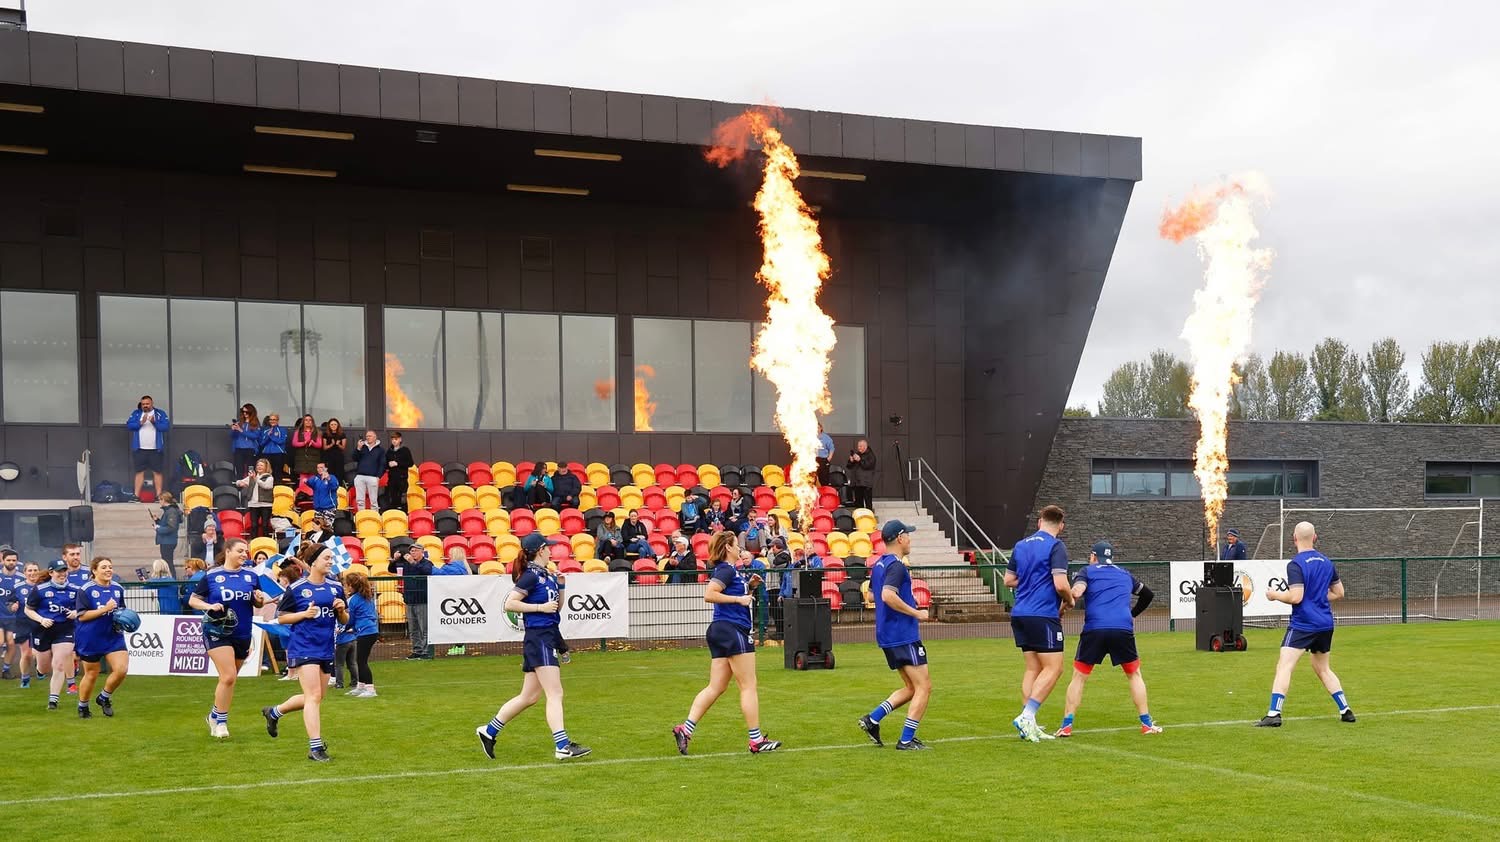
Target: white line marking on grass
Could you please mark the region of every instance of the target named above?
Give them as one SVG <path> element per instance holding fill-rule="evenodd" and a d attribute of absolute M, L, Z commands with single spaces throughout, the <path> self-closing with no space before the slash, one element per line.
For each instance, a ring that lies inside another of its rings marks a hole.
<path fill-rule="evenodd" d="M 15 806 L 101 799 L 238 791 L 287 786 L 296 787 L 326 783 L 370 782 L 551 769 L 555 769 L 564 764 L 553 762 L 445 769 L 306 778 L 294 780 L 289 778 L 236 783 L 83 793 L 0 800 L 0 806 Z M 588 767 L 702 760 L 744 756 L 746 752 L 728 751 L 682 757 L 669 754 L 641 757 L 586 760 L 572 765 Z M 1456 817 L 1500 825 L 1500 819 L 1361 793 L 1324 787 L 1330 792 L 1441 813 Z M 1499 704 L 1361 713 L 1360 717 L 1427 715 L 1500 709 Z M 798 753 L 857 750 L 872 747 L 868 740 L 854 744 L 816 745 L 780 749 L 777 753 Z M 1008 740 L 1018 740 L 1017 734 L 1012 731 L 1000 734 L 985 734 L 931 739 L 926 741 L 934 744 Z M 1166 724 L 1168 730 L 1198 727 L 1244 726 L 1255 720 L 1221 720 L 1195 723 Z M 1120 751 L 1124 755 L 1194 767 L 1198 764 Z M 1080 729 L 1076 734 L 1103 733 L 1135 730 L 1138 725 L 1121 728 Z M 1256 774 L 1212 769 L 1279 783 L 1289 781 Z M 1326 718 L 1322 717 L 1285 717 L 1288 722 Z M 1101 747 L 1082 745 L 1085 750 L 1112 751 Z"/>

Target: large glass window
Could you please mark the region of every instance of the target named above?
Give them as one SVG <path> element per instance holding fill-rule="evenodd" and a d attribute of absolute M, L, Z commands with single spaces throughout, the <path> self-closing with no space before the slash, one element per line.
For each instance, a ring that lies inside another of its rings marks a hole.
<path fill-rule="evenodd" d="M 302 307 L 303 325 L 306 337 L 303 359 L 305 378 L 306 413 L 312 414 L 320 424 L 331 417 L 338 417 L 344 425 L 362 426 L 364 422 L 365 392 L 365 314 L 362 306 L 306 305 Z"/>
<path fill-rule="evenodd" d="M 504 425 L 503 371 L 502 366 L 503 316 L 497 313 L 447 311 L 444 316 L 447 427 L 458 429 L 501 429 Z"/>
<path fill-rule="evenodd" d="M 238 320 L 240 401 L 256 405 L 262 419 L 273 413 L 279 414 L 284 425 L 289 426 L 301 413 L 301 366 L 303 345 L 306 338 L 301 327 L 299 305 L 273 302 L 243 302 L 238 304 Z"/>
<path fill-rule="evenodd" d="M 15 423 L 37 422 L 75 424 L 79 422 L 79 390 L 77 300 L 74 294 L 19 291 L 0 291 L 0 399 L 3 403 L 3 421 Z"/>
<path fill-rule="evenodd" d="M 506 313 L 505 321 L 506 427 L 514 429 L 560 429 L 561 347 L 558 316 L 548 315 Z"/>
<path fill-rule="evenodd" d="M 749 364 L 752 324 L 747 322 L 697 320 L 692 323 L 694 356 L 693 374 L 696 430 L 703 432 L 744 432 L 750 430 L 752 411 L 752 371 Z"/>
<path fill-rule="evenodd" d="M 171 393 L 161 399 L 170 401 L 168 411 L 174 423 L 189 425 L 229 424 L 235 417 L 237 406 L 236 378 L 235 305 L 232 301 L 174 299 L 169 302 L 171 346 Z"/>
<path fill-rule="evenodd" d="M 1227 474 L 1228 491 L 1231 496 L 1240 497 L 1265 496 L 1269 497 L 1282 496 L 1284 487 L 1284 474 L 1278 470 L 1231 470 Z"/>
<path fill-rule="evenodd" d="M 1482 497 L 1486 498 L 1500 497 L 1500 463 L 1449 463 L 1431 462 L 1426 465 L 1425 492 L 1430 497 Z"/>
<path fill-rule="evenodd" d="M 164 298 L 101 296 L 99 300 L 101 388 L 101 412 L 104 425 L 123 424 L 143 395 L 152 395 L 173 418 L 177 414 L 171 401 L 168 385 L 168 303 Z M 232 411 L 224 416 L 224 424 L 234 415 Z"/>
<path fill-rule="evenodd" d="M 1163 497 L 1167 495 L 1167 474 L 1160 470 L 1121 470 L 1116 475 L 1117 486 L 1116 491 L 1117 496 L 1142 496 Z"/>
<path fill-rule="evenodd" d="M 693 323 L 689 320 L 638 318 L 634 321 L 634 380 L 635 430 L 680 432 L 693 430 L 693 334 Z"/>
<path fill-rule="evenodd" d="M 562 379 L 564 428 L 571 430 L 610 431 L 615 429 L 615 400 L 613 387 L 616 363 L 615 321 L 611 316 L 561 316 L 562 344 Z"/>
<path fill-rule="evenodd" d="M 831 434 L 859 435 L 866 433 L 866 382 L 864 328 L 855 326 L 835 325 L 836 344 L 830 356 L 829 391 L 834 411 L 822 419 L 825 431 Z M 774 421 L 775 389 L 767 378 L 758 372 L 753 372 L 754 388 L 754 431 L 760 433 L 779 433 Z M 755 335 L 759 336 L 760 326 L 755 325 Z"/>
<path fill-rule="evenodd" d="M 1091 495 L 1095 497 L 1160 497 L 1180 499 L 1198 499 L 1202 494 L 1191 462 L 1184 460 L 1094 459 L 1090 476 Z M 1243 461 L 1231 463 L 1227 478 L 1229 497 L 1310 497 L 1315 495 L 1317 463 L 1309 461 Z"/>
<path fill-rule="evenodd" d="M 385 350 L 384 370 L 385 398 L 385 423 L 390 426 L 404 428 L 442 428 L 446 426 L 443 395 L 444 371 L 444 313 L 440 310 L 386 308 L 385 314 Z"/>

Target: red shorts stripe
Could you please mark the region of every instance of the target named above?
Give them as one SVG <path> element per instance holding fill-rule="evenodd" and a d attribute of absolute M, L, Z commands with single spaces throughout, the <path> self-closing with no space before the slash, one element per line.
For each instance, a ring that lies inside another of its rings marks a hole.
<path fill-rule="evenodd" d="M 1140 669 L 1141 665 L 1140 660 L 1138 659 L 1122 665 L 1122 670 L 1128 675 L 1137 673 Z"/>
<path fill-rule="evenodd" d="M 1088 664 L 1084 662 L 1074 660 L 1074 666 L 1075 670 L 1082 674 L 1087 675 L 1091 674 L 1092 670 L 1094 669 L 1094 665 Z"/>

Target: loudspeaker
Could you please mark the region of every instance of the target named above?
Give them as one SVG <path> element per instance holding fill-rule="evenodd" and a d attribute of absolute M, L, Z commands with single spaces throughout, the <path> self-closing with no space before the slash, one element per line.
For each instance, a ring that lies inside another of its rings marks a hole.
<path fill-rule="evenodd" d="M 1204 583 L 1209 587 L 1229 587 L 1233 585 L 1234 566 L 1232 562 L 1214 562 L 1204 562 Z"/>
<path fill-rule="evenodd" d="M 77 543 L 90 542 L 94 541 L 94 515 L 92 506 L 86 505 L 79 505 L 69 508 L 66 533 L 68 541 Z"/>
<path fill-rule="evenodd" d="M 67 542 L 66 535 L 67 517 L 62 513 L 48 513 L 37 516 L 37 525 L 38 543 L 45 548 L 60 548 Z"/>
<path fill-rule="evenodd" d="M 822 594 L 822 584 L 824 577 L 824 569 L 802 569 L 796 571 L 796 594 L 803 598 L 820 598 Z"/>

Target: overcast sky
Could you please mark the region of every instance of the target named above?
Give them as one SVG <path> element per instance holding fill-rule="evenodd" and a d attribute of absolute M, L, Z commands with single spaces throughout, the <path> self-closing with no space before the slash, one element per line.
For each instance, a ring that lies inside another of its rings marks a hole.
<path fill-rule="evenodd" d="M 1339 336 L 1360 349 L 1387 334 L 1404 343 L 1413 371 L 1427 342 L 1496 333 L 1500 270 L 1500 48 L 1500 3 L 1110 2 L 800 2 L 717 3 L 644 0 L 616 3 L 342 0 L 31 0 L 27 10 L 34 30 L 493 78 L 748 102 L 771 100 L 791 107 L 1144 137 L 1144 179 L 1135 192 L 1073 390 L 1073 401 L 1094 405 L 1111 367 L 1161 346 L 1186 354 L 1178 335 L 1201 277 L 1194 250 L 1158 241 L 1154 225 L 1164 205 L 1197 184 L 1251 168 L 1266 174 L 1275 202 L 1262 214 L 1262 242 L 1278 253 L 1251 332 L 1253 348 L 1308 350 L 1324 336 Z"/>

